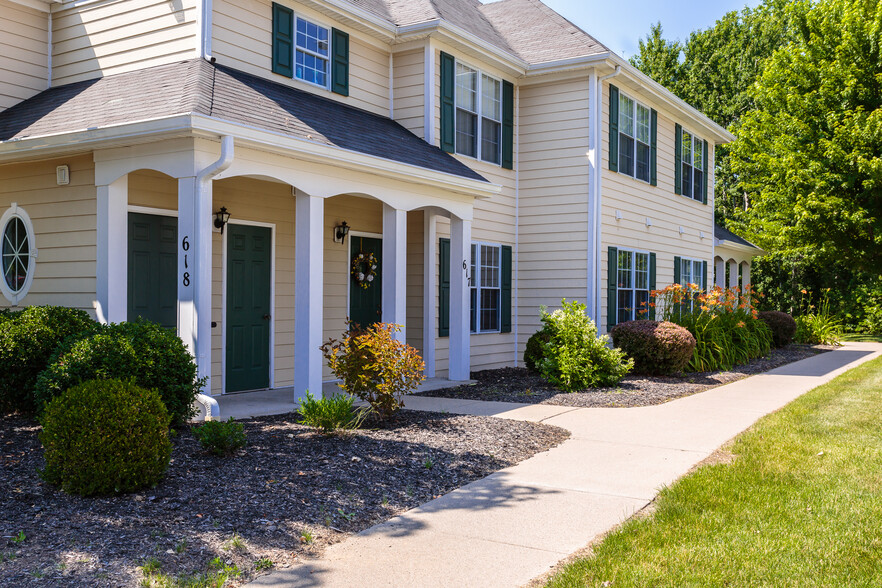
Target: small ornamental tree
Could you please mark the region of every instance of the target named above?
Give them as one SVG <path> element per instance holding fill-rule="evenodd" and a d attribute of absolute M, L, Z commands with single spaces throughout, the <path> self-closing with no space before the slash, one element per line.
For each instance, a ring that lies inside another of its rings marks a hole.
<path fill-rule="evenodd" d="M 342 340 L 329 339 L 321 348 L 331 370 L 343 382 L 339 385 L 345 392 L 369 403 L 379 419 L 386 419 L 403 407 L 402 396 L 415 390 L 424 379 L 423 372 L 425 364 L 415 349 L 395 339 L 394 334 L 402 329 L 398 325 L 377 323 L 365 329 L 353 328 L 353 323 L 348 322 L 349 329 L 343 333 Z"/>

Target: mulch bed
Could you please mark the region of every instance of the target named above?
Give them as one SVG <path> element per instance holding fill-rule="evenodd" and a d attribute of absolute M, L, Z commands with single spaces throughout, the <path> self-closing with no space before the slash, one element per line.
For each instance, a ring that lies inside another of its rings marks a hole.
<path fill-rule="evenodd" d="M 230 459 L 204 453 L 188 428 L 175 437 L 171 464 L 164 480 L 154 488 L 131 495 L 87 499 L 65 494 L 40 480 L 37 472 L 44 464 L 36 423 L 17 416 L 0 417 L 0 586 L 137 586 L 143 577 L 138 567 L 151 557 L 159 561 L 162 573 L 178 576 L 205 571 L 207 563 L 216 557 L 242 571 L 231 585 L 239 585 L 261 573 L 254 566 L 259 559 L 268 558 L 276 568 L 291 566 L 352 534 L 561 443 L 569 434 L 562 429 L 539 424 L 490 418 L 403 411 L 393 423 L 343 436 L 326 437 L 296 423 L 292 414 L 243 421 L 249 445 Z M 25 540 L 17 544 L 12 538 L 23 531 Z"/>
<path fill-rule="evenodd" d="M 523 368 L 505 368 L 475 372 L 470 375 L 476 383 L 421 393 L 425 396 L 536 404 L 548 404 L 578 407 L 634 407 L 654 405 L 697 393 L 834 349 L 835 347 L 799 345 L 792 344 L 784 348 L 772 350 L 769 355 L 728 371 L 700 372 L 661 377 L 631 375 L 624 378 L 617 387 L 592 389 L 580 392 L 566 393 L 554 387 L 538 375 Z"/>

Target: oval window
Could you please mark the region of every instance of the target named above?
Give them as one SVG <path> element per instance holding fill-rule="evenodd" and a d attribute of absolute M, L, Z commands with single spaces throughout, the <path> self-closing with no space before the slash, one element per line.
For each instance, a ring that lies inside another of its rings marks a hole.
<path fill-rule="evenodd" d="M 27 293 L 33 280 L 36 252 L 34 245 L 34 234 L 30 219 L 24 210 L 14 204 L 5 212 L 0 220 L 0 241 L 0 269 L 2 276 L 0 287 L 5 297 L 13 304 L 17 304 Z"/>

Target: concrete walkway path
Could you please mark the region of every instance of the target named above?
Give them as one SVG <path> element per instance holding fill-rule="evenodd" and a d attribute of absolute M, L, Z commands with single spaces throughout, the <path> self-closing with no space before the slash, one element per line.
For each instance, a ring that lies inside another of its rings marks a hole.
<path fill-rule="evenodd" d="M 882 354 L 882 344 L 854 343 L 835 351 L 797 362 L 753 377 L 661 405 L 641 408 L 584 409 L 545 405 L 527 405 L 415 397 L 407 399 L 408 408 L 485 415 L 547 423 L 569 429 L 573 436 L 559 446 L 459 489 L 328 548 L 321 558 L 256 579 L 252 586 L 297 587 L 433 587 L 470 586 L 510 588 L 524 585 L 650 503 L 660 487 L 669 484 L 762 416 L 779 409 L 802 394 L 853 367 Z"/>

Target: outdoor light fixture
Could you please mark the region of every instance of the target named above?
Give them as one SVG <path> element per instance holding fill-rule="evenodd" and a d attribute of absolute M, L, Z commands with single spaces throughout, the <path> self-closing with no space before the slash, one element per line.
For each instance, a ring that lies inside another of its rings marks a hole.
<path fill-rule="evenodd" d="M 342 224 L 335 227 L 335 232 L 334 241 L 337 242 L 342 243 L 349 232 L 350 228 L 344 220 Z"/>
<path fill-rule="evenodd" d="M 221 234 L 223 235 L 224 227 L 228 222 L 230 218 L 230 214 L 225 207 L 221 207 L 219 211 L 215 213 L 214 227 L 220 229 Z"/>

